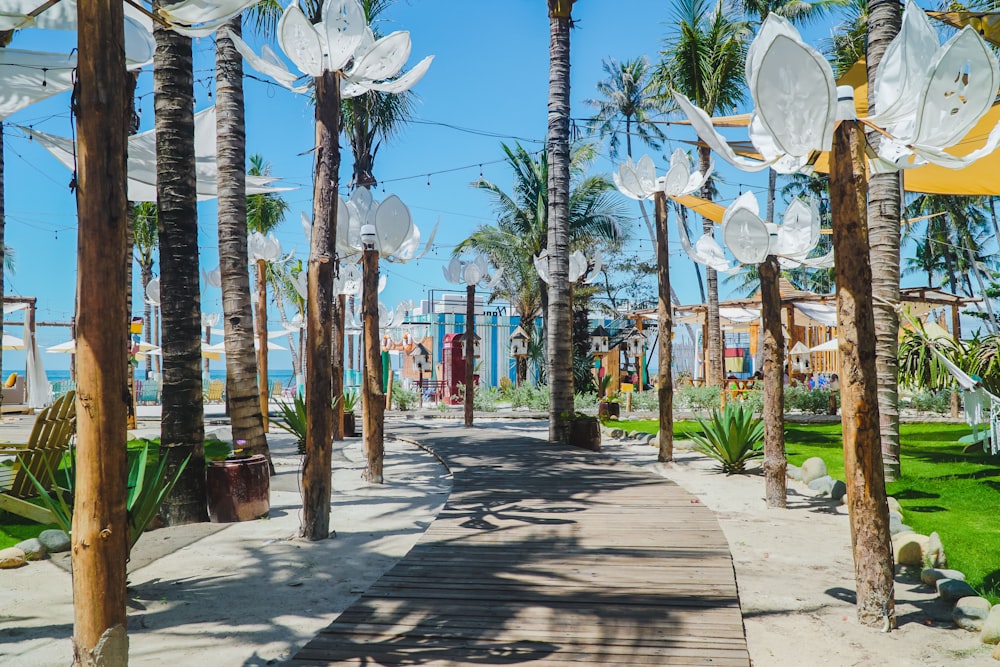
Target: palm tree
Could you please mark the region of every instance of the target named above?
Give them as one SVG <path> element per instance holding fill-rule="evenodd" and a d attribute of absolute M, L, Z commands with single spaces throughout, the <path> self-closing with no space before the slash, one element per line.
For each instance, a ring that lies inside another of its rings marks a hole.
<path fill-rule="evenodd" d="M 194 101 L 191 39 L 157 25 L 154 31 L 156 46 L 154 58 L 154 102 L 156 110 L 157 193 L 159 225 L 159 255 L 161 268 L 163 351 L 161 454 L 167 461 L 167 475 L 174 475 L 184 461 L 188 461 L 178 482 L 163 504 L 161 514 L 168 526 L 208 520 L 205 496 L 204 421 L 201 364 L 199 265 L 194 138 Z"/>
<path fill-rule="evenodd" d="M 868 218 L 876 340 L 876 367 L 881 430 L 882 458 L 887 483 L 899 479 L 900 467 L 899 413 L 898 404 L 898 316 L 892 305 L 899 302 L 900 272 L 900 229 L 901 173 L 874 173 L 869 176 L 868 193 Z M 869 19 L 867 25 L 866 61 L 868 70 L 869 112 L 878 112 L 874 107 L 874 78 L 884 51 L 899 31 L 901 23 L 901 5 L 890 0 L 869 0 Z M 881 136 L 876 130 L 868 130 L 868 143 L 877 152 Z"/>
<path fill-rule="evenodd" d="M 247 253 L 248 199 L 246 193 L 246 138 L 242 56 L 238 53 L 228 32 L 222 31 L 216 38 L 216 82 L 218 191 L 218 236 L 226 358 L 226 385 L 227 407 L 231 418 L 234 441 L 243 440 L 248 451 L 270 457 L 263 421 L 263 414 L 258 387 L 258 368 L 255 351 L 255 337 Z M 242 18 L 238 15 L 228 23 L 227 29 L 238 36 L 242 34 Z M 258 12 L 258 17 L 269 15 Z"/>
<path fill-rule="evenodd" d="M 503 272 L 494 296 L 506 299 L 518 310 L 523 326 L 532 342 L 536 333 L 533 323 L 539 315 L 547 320 L 548 291 L 534 268 L 533 258 L 547 247 L 550 209 L 548 202 L 549 163 L 547 153 L 534 155 L 517 143 L 514 148 L 501 144 L 514 175 L 513 189 L 509 193 L 490 181 L 480 180 L 471 185 L 489 193 L 497 219 L 496 225 L 481 226 L 453 249 L 456 256 L 469 249 L 481 253 Z M 585 168 L 597 155 L 591 145 L 578 145 L 570 155 L 571 190 L 569 196 L 569 249 L 580 249 L 598 244 L 616 245 L 622 241 L 620 226 L 626 219 L 623 208 L 613 193 L 614 186 L 603 176 L 586 176 Z"/>
<path fill-rule="evenodd" d="M 608 78 L 599 82 L 597 88 L 602 97 L 598 99 L 588 99 L 583 102 L 596 108 L 597 112 L 589 121 L 592 125 L 592 130 L 609 139 L 610 154 L 612 159 L 618 158 L 621 143 L 620 134 L 625 136 L 626 155 L 632 157 L 632 134 L 652 149 L 660 150 L 666 136 L 658 126 L 649 122 L 651 116 L 662 110 L 648 58 L 644 56 L 620 63 L 611 58 L 602 61 L 602 66 Z"/>
<path fill-rule="evenodd" d="M 153 279 L 154 254 L 158 244 L 157 215 L 155 202 L 139 202 L 134 207 L 132 228 L 133 236 L 134 258 L 140 269 L 140 276 L 144 297 L 147 286 Z M 151 303 L 144 298 L 144 324 L 147 343 L 152 341 L 152 322 Z M 152 371 L 152 359 L 147 354 L 146 365 L 147 374 Z"/>
<path fill-rule="evenodd" d="M 730 18 L 721 2 L 713 6 L 712 0 L 676 0 L 674 4 L 675 26 L 665 41 L 661 55 L 662 61 L 657 67 L 654 76 L 666 97 L 675 91 L 684 94 L 709 115 L 730 112 L 745 99 L 743 76 L 745 56 L 749 34 L 747 23 Z M 722 341 L 718 307 L 718 278 L 715 270 L 706 267 L 707 296 L 708 376 L 710 382 L 719 383 L 723 377 Z M 707 170 L 710 160 L 710 148 L 699 147 L 700 169 Z M 710 234 L 714 232 L 714 222 L 703 218 L 703 231 Z M 711 186 L 707 181 L 701 194 L 704 198 L 711 199 Z"/>
<path fill-rule="evenodd" d="M 569 282 L 569 252 L 570 128 L 570 32 L 574 0 L 547 0 L 550 24 L 548 125 L 547 142 L 549 168 L 548 179 L 548 239 L 550 284 L 548 310 L 547 355 L 550 401 L 549 441 L 568 443 L 570 419 L 574 406 L 571 298 Z"/>

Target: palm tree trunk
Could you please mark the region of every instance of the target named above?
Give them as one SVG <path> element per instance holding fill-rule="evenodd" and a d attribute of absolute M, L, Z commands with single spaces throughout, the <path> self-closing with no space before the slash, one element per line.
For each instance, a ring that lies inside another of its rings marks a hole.
<path fill-rule="evenodd" d="M 208 520 L 205 481 L 203 392 L 201 377 L 201 359 L 199 265 L 193 111 L 194 103 L 191 39 L 157 25 L 155 31 L 156 47 L 154 59 L 154 101 L 156 113 L 157 188 L 162 301 L 161 312 L 163 335 L 163 355 L 161 455 L 166 457 L 168 477 L 174 475 L 184 461 L 189 460 L 178 482 L 162 506 L 161 514 L 168 526 Z"/>
<path fill-rule="evenodd" d="M 247 247 L 247 222 L 245 176 L 245 126 L 242 59 L 227 34 L 223 30 L 216 38 L 216 97 L 218 185 L 218 235 L 226 359 L 226 394 L 234 441 L 243 440 L 247 443 L 244 448 L 254 454 L 270 455 L 263 424 L 262 410 L 256 386 L 258 373 L 255 352 Z M 237 35 L 241 35 L 241 18 L 237 16 L 226 26 Z"/>
<path fill-rule="evenodd" d="M 899 302 L 900 270 L 900 227 L 901 175 L 896 173 L 872 174 L 869 182 L 868 227 L 871 245 L 872 292 L 875 299 L 874 306 L 878 387 L 878 400 L 880 416 L 881 453 L 887 482 L 898 480 L 900 473 L 900 451 L 898 395 L 898 316 L 892 305 Z M 866 57 L 869 83 L 869 104 L 873 105 L 874 77 L 883 54 L 889 43 L 898 33 L 901 25 L 901 6 L 894 0 L 870 0 Z M 881 137 L 877 131 L 869 130 L 867 139 L 876 151 Z"/>
<path fill-rule="evenodd" d="M 708 347 L 706 363 L 706 385 L 721 385 L 724 377 L 723 342 L 719 312 L 718 273 L 713 269 L 706 266 L 705 271 L 707 286 L 707 327 Z M 707 172 L 710 162 L 710 149 L 706 147 L 699 147 L 700 168 L 703 174 Z M 703 233 L 708 234 L 714 234 L 714 223 L 707 218 L 703 218 Z M 702 190 L 702 197 L 711 201 L 711 191 L 707 180 Z"/>
<path fill-rule="evenodd" d="M 337 222 L 338 175 L 340 163 L 338 136 L 340 120 L 340 81 L 337 73 L 326 72 L 315 79 L 316 101 L 316 155 L 314 181 L 313 224 L 308 272 L 307 327 L 305 357 L 308 373 L 306 380 L 306 407 L 308 416 L 306 436 L 306 452 L 302 479 L 303 509 L 301 535 L 310 540 L 323 540 L 330 535 L 329 521 L 331 490 L 331 471 L 333 424 L 332 397 L 332 313 L 336 227 Z"/>
<path fill-rule="evenodd" d="M 864 140 L 857 121 L 843 120 L 835 132 L 831 162 L 830 195 L 837 292 L 838 333 L 841 361 L 842 426 L 845 457 L 845 475 L 855 568 L 858 621 L 863 625 L 889 630 L 895 626 L 893 590 L 894 570 L 883 467 L 881 461 L 875 354 L 875 330 L 872 303 L 872 272 L 868 251 L 868 229 L 865 223 L 866 203 Z"/>
<path fill-rule="evenodd" d="M 780 268 L 776 257 L 770 256 L 758 266 L 761 292 L 761 308 L 763 344 L 762 351 L 764 386 L 764 465 L 766 505 L 770 508 L 786 508 L 786 476 L 787 462 L 785 449 L 783 415 L 784 410 L 783 397 L 784 342 L 781 324 L 781 302 L 779 282 Z"/>
<path fill-rule="evenodd" d="M 474 376 L 474 369 L 475 311 L 475 284 L 466 285 L 466 318 L 464 331 L 465 377 L 465 394 L 463 400 L 463 407 L 464 425 L 472 428 L 474 417 L 474 395 L 476 390 Z"/>
<path fill-rule="evenodd" d="M 671 363 L 672 359 L 672 314 L 668 243 L 668 211 L 665 193 L 657 192 L 655 199 L 655 212 L 657 239 L 656 246 L 658 277 L 658 407 L 659 415 L 658 462 L 668 462 L 673 460 L 673 427 L 672 412 L 673 384 Z"/>
<path fill-rule="evenodd" d="M 363 265 L 364 287 L 362 292 L 364 371 L 362 390 L 363 433 L 365 449 L 367 453 L 368 466 L 364 474 L 366 480 L 376 483 L 383 483 L 384 427 L 384 416 L 386 396 L 383 386 L 383 366 L 379 340 L 377 287 L 379 278 L 379 255 L 377 250 L 370 249 L 364 251 L 362 259 Z"/>
<path fill-rule="evenodd" d="M 550 37 L 549 101 L 547 146 L 549 167 L 548 176 L 548 231 L 547 246 L 549 253 L 549 317 L 547 339 L 550 408 L 549 441 L 568 443 L 570 420 L 574 412 L 572 345 L 572 318 L 569 293 L 569 231 L 568 227 L 569 181 L 570 45 L 572 0 L 549 0 Z"/>
<path fill-rule="evenodd" d="M 126 108 L 122 78 L 125 74 L 122 4 L 81 0 L 77 10 L 79 22 L 79 59 L 77 95 L 78 165 L 77 201 L 79 216 L 77 293 L 78 297 L 77 333 L 79 366 L 76 423 L 78 453 L 72 533 L 74 614 L 73 664 L 78 665 L 126 664 L 128 656 L 126 625 L 126 566 L 129 538 L 125 501 L 127 472 L 126 453 L 126 407 L 122 396 L 126 383 L 126 296 L 125 291 L 126 185 Z"/>

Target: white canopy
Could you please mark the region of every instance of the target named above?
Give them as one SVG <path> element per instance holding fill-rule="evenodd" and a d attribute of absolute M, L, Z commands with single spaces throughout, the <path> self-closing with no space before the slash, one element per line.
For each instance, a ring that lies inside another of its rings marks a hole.
<path fill-rule="evenodd" d="M 2 350 L 19 350 L 24 349 L 24 343 L 23 339 L 4 333 L 2 340 Z"/>
<path fill-rule="evenodd" d="M 794 302 L 794 308 L 811 320 L 815 321 L 821 325 L 830 327 L 837 326 L 837 319 L 836 308 L 833 306 L 819 303 L 805 302 Z"/>
<path fill-rule="evenodd" d="M 128 160 L 128 198 L 132 201 L 156 201 L 156 168 L 155 129 L 129 137 Z M 204 201 L 217 197 L 216 123 L 215 107 L 213 106 L 195 114 L 195 145 L 198 201 Z M 30 128 L 19 126 L 69 169 L 75 169 L 74 146 L 71 139 L 55 136 Z M 264 176 L 247 176 L 246 194 L 256 194 L 291 190 L 270 185 L 278 177 Z"/>
<path fill-rule="evenodd" d="M 809 348 L 809 352 L 828 352 L 839 351 L 839 339 L 833 339 L 820 344 L 813 347 Z"/>
<path fill-rule="evenodd" d="M 3 47 L 0 51 L 0 121 L 34 103 L 71 88 L 73 71 L 76 66 L 76 56 L 62 54 L 28 51 Z M 0 12 L 0 22 L 4 16 Z"/>

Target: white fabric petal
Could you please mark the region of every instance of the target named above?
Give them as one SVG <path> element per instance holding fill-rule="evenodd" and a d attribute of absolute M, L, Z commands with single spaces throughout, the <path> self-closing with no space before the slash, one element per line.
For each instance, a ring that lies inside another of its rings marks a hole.
<path fill-rule="evenodd" d="M 800 257 L 795 259 L 784 257 L 779 257 L 779 264 L 784 268 L 795 268 L 801 265 L 811 268 L 818 269 L 828 269 L 834 267 L 834 251 L 831 249 L 827 254 L 813 258 Z"/>
<path fill-rule="evenodd" d="M 235 48 L 246 61 L 249 66 L 258 72 L 270 77 L 283 86 L 292 90 L 303 90 L 292 85 L 300 77 L 290 71 L 269 46 L 264 45 L 261 56 L 257 56 L 249 46 L 241 38 L 230 31 L 225 30 L 226 35 L 232 40 Z"/>
<path fill-rule="evenodd" d="M 674 97 L 680 109 L 687 117 L 698 135 L 710 148 L 721 156 L 725 161 L 742 170 L 752 172 L 758 171 L 768 168 L 775 160 L 761 162 L 747 159 L 737 155 L 722 136 L 715 130 L 710 118 L 704 111 L 692 104 L 688 98 L 679 93 L 675 93 Z"/>
<path fill-rule="evenodd" d="M 681 245 L 690 259 L 695 262 L 709 267 L 721 272 L 729 272 L 734 269 L 725 258 L 723 250 L 708 234 L 699 239 L 697 243 L 697 249 L 692 246 L 686 230 L 680 217 L 678 216 L 677 223 Z"/>
<path fill-rule="evenodd" d="M 323 73 L 323 45 L 319 34 L 298 6 L 293 3 L 286 8 L 281 17 L 277 26 L 278 42 L 283 51 L 304 74 L 314 77 L 320 77 Z"/>
<path fill-rule="evenodd" d="M 741 196 L 728 207 L 723 217 L 722 226 L 723 240 L 737 261 L 747 264 L 758 264 L 764 261 L 770 252 L 771 237 L 768 227 L 758 215 L 757 199 L 749 192 Z"/>
<path fill-rule="evenodd" d="M 797 39 L 784 35 L 778 35 L 760 56 L 759 64 L 749 81 L 750 91 L 755 103 L 755 114 L 772 137 L 779 151 L 792 156 L 808 156 L 812 151 L 829 150 L 832 145 L 833 128 L 837 103 L 836 85 L 830 66 L 820 54 Z"/>
<path fill-rule="evenodd" d="M 818 243 L 820 234 L 820 221 L 818 205 L 816 201 L 812 200 L 811 205 L 795 197 L 786 209 L 781 226 L 778 228 L 776 241 L 772 250 L 772 254 L 794 257 L 807 255 Z"/>
<path fill-rule="evenodd" d="M 550 280 L 549 268 L 548 267 L 548 250 L 545 249 L 532 259 L 534 266 L 540 278 L 545 284 L 549 284 Z"/>
<path fill-rule="evenodd" d="M 397 94 L 408 90 L 423 78 L 435 56 L 427 56 L 408 71 L 399 77 L 390 81 L 369 84 L 370 89 L 388 93 Z"/>
<path fill-rule="evenodd" d="M 964 137 L 992 106 L 1000 81 L 1000 75 L 996 59 L 981 37 L 971 27 L 966 27 L 951 39 L 940 49 L 918 107 L 912 143 L 940 147 L 951 146 Z"/>
<path fill-rule="evenodd" d="M 326 45 L 326 69 L 332 72 L 342 70 L 355 55 L 359 47 L 365 40 L 368 27 L 364 10 L 359 0 L 326 0 L 322 15 L 322 28 L 324 32 Z"/>
<path fill-rule="evenodd" d="M 876 72 L 873 85 L 875 114 L 869 116 L 869 120 L 883 127 L 887 128 L 907 119 L 911 120 L 916 113 L 918 95 L 925 87 L 934 57 L 940 45 L 937 34 L 923 10 L 910 0 L 906 5 L 900 31 L 886 49 Z"/>
<path fill-rule="evenodd" d="M 409 57 L 411 49 L 411 42 L 409 32 L 405 31 L 397 31 L 376 41 L 364 52 L 360 51 L 348 74 L 352 79 L 374 81 L 389 79 L 399 73 Z"/>
<path fill-rule="evenodd" d="M 404 242 L 413 234 L 415 229 L 409 209 L 396 195 L 391 195 L 380 203 L 375 213 L 375 224 L 377 232 L 380 255 L 388 257 L 397 254 Z"/>

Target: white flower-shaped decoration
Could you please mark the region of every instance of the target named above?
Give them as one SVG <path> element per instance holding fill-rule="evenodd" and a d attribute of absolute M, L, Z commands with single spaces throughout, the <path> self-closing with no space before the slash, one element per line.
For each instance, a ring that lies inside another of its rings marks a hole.
<path fill-rule="evenodd" d="M 222 281 L 221 276 L 221 267 L 217 266 L 216 268 L 208 271 L 201 269 L 202 281 L 205 287 L 221 288 Z"/>
<path fill-rule="evenodd" d="M 706 234 L 692 247 L 682 223 L 677 221 L 682 246 L 692 260 L 723 272 L 732 272 L 742 264 L 760 264 L 770 255 L 775 255 L 792 265 L 802 264 L 816 268 L 825 267 L 832 259 L 832 252 L 820 258 L 806 258 L 818 243 L 820 232 L 820 214 L 815 200 L 808 204 L 797 198 L 790 203 L 784 214 L 781 225 L 766 222 L 760 218 L 758 202 L 751 191 L 740 196 L 727 208 L 722 221 L 723 239 L 731 254 L 735 257 L 737 263 L 734 267 L 725 257 L 723 247 L 717 243 L 712 235 Z"/>
<path fill-rule="evenodd" d="M 649 156 L 643 156 L 634 164 L 630 158 L 619 166 L 619 171 L 613 174 L 613 180 L 618 190 L 627 197 L 638 200 L 651 199 L 656 192 L 664 192 L 669 196 L 681 196 L 690 194 L 699 190 L 711 174 L 713 167 L 711 163 L 705 175 L 698 171 L 692 171 L 691 161 L 686 152 L 678 148 L 671 156 L 671 165 L 664 177 L 657 178 L 653 161 Z"/>
<path fill-rule="evenodd" d="M 585 284 L 589 283 L 595 280 L 603 265 L 600 253 L 595 251 L 593 259 L 589 260 L 581 251 L 574 251 L 569 258 L 569 281 L 572 285 L 582 279 Z M 539 276 L 543 282 L 550 285 L 550 277 L 548 265 L 549 254 L 548 249 L 544 249 L 538 255 L 533 258 L 533 263 Z"/>
<path fill-rule="evenodd" d="M 485 256 L 480 254 L 472 261 L 463 261 L 454 256 L 447 266 L 442 268 L 446 281 L 455 284 L 478 285 L 487 290 L 492 289 L 498 285 L 502 275 L 502 268 L 491 273 L 489 264 Z"/>
<path fill-rule="evenodd" d="M 398 31 L 376 40 L 366 21 L 365 11 L 359 0 L 327 0 L 323 7 L 322 21 L 313 25 L 295 2 L 285 9 L 278 24 L 278 41 L 282 50 L 303 75 L 319 78 L 325 72 L 341 72 L 341 93 L 344 98 L 354 97 L 370 90 L 399 93 L 409 89 L 422 78 L 430 66 L 433 56 L 428 56 L 407 72 L 397 77 L 410 54 L 411 44 L 409 32 Z M 237 49 L 254 69 L 272 78 L 281 85 L 297 93 L 305 92 L 308 86 L 295 86 L 300 75 L 292 72 L 267 45 L 259 56 L 237 36 L 229 33 Z"/>
<path fill-rule="evenodd" d="M 345 257 L 362 252 L 361 227 L 366 224 L 374 225 L 377 233 L 376 246 L 382 258 L 395 262 L 402 263 L 423 257 L 429 250 L 437 229 L 436 224 L 422 251 L 420 251 L 421 232 L 413 222 L 409 209 L 397 196 L 392 195 L 381 202 L 375 202 L 368 188 L 357 188 L 348 201 L 338 200 L 337 250 Z"/>
<path fill-rule="evenodd" d="M 929 162 L 948 168 L 962 168 L 1000 147 L 1000 126 L 993 129 L 984 147 L 960 159 L 944 151 L 957 144 L 990 108 L 1000 82 L 997 60 L 982 38 L 969 26 L 941 45 L 923 10 L 908 0 L 901 30 L 888 47 L 876 75 L 874 90 L 878 114 L 868 119 L 891 135 L 880 142 L 879 158 L 872 166 L 880 171 L 921 166 Z M 786 20 L 772 13 L 765 21 L 747 54 L 746 76 L 754 105 L 749 128 L 750 140 L 764 161 L 739 157 L 712 125 L 710 117 L 680 94 L 674 96 L 701 139 L 728 162 L 747 172 L 770 167 L 781 174 L 808 171 L 815 152 L 830 150 L 838 103 L 836 86 L 830 66 L 819 53 L 804 43 L 796 29 Z"/>
<path fill-rule="evenodd" d="M 248 253 L 249 258 L 255 261 L 262 260 L 268 262 L 273 262 L 278 260 L 282 255 L 282 251 L 280 243 L 271 232 L 266 236 L 258 232 L 250 232 L 247 237 Z"/>

